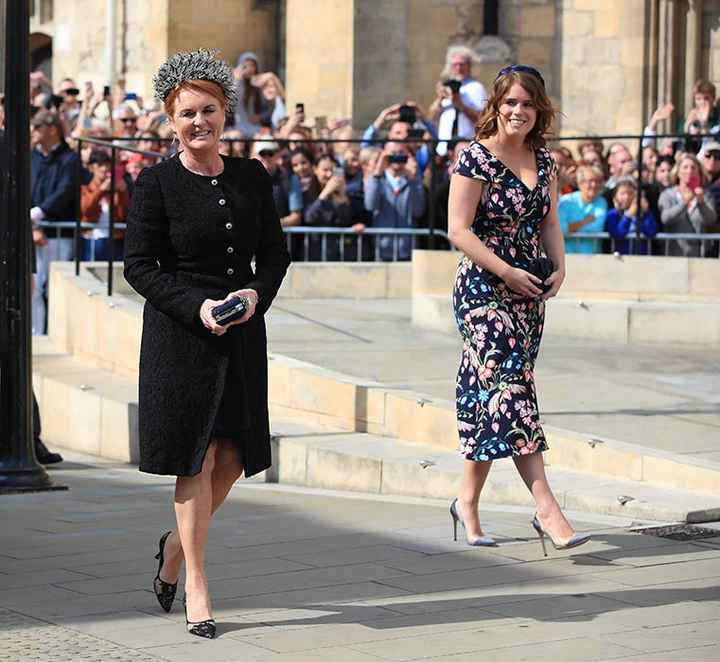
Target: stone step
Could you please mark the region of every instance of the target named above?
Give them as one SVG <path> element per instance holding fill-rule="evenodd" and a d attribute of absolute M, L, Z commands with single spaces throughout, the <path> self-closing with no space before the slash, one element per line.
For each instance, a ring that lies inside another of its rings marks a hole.
<path fill-rule="evenodd" d="M 276 416 L 273 420 L 273 466 L 263 478 L 268 481 L 319 488 L 351 490 L 369 493 L 451 499 L 457 492 L 462 464 L 456 452 L 375 434 L 342 430 L 334 426 L 320 425 Z M 137 388 L 134 380 L 97 368 L 81 360 L 44 348 L 35 358 L 34 383 L 43 418 L 43 436 L 51 448 L 64 447 L 86 453 L 131 463 L 137 463 Z M 553 465 L 551 459 L 548 471 L 555 491 L 563 508 L 646 520 L 703 522 L 720 519 L 720 497 L 714 494 L 675 489 L 649 483 L 567 470 Z M 529 506 L 533 503 L 511 461 L 495 463 L 483 493 L 483 500 L 488 503 Z"/>
<path fill-rule="evenodd" d="M 462 468 L 462 458 L 456 453 L 371 434 L 334 432 L 330 428 L 321 432 L 296 422 L 279 419 L 273 422 L 274 464 L 266 477 L 269 481 L 310 487 L 407 496 L 451 499 L 457 494 Z M 549 465 L 546 469 L 555 494 L 564 509 L 644 520 L 706 522 L 720 519 L 720 495 L 667 488 L 663 486 L 586 473 L 570 471 Z M 482 502 L 507 505 L 532 506 L 533 501 L 511 460 L 494 462 L 482 494 Z"/>

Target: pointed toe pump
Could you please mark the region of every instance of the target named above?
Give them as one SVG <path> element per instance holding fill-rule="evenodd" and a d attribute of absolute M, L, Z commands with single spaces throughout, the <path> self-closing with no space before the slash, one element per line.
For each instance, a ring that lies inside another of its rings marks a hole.
<path fill-rule="evenodd" d="M 164 581 L 159 577 L 164 563 L 164 548 L 167 540 L 172 532 L 168 531 L 160 538 L 159 545 L 159 550 L 154 558 L 159 560 L 158 570 L 153 582 L 153 590 L 160 605 L 165 612 L 170 612 L 175 598 L 177 587 L 177 582 L 171 584 Z"/>
<path fill-rule="evenodd" d="M 548 556 L 545 541 L 545 535 L 549 538 L 555 550 L 561 551 L 577 547 L 586 543 L 592 538 L 589 534 L 574 533 L 567 541 L 561 542 L 554 539 L 550 533 L 544 530 L 536 514 L 531 522 L 533 528 L 539 537 L 545 558 Z"/>
<path fill-rule="evenodd" d="M 469 546 L 489 547 L 497 547 L 497 542 L 491 537 L 483 535 L 471 540 L 467 535 L 466 528 L 457 508 L 457 498 L 453 500 L 450 506 L 450 512 L 453 528 L 453 540 L 457 542 L 457 534 L 458 522 L 466 532 L 466 541 Z"/>
<path fill-rule="evenodd" d="M 216 623 L 214 619 L 208 619 L 196 622 L 190 622 L 187 617 L 187 601 L 185 596 L 183 602 L 185 613 L 186 626 L 189 633 L 196 636 L 209 639 L 215 638 L 216 634 Z"/>

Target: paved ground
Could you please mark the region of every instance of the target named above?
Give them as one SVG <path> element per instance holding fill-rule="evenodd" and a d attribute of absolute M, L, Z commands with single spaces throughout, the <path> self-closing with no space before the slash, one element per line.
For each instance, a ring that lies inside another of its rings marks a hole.
<path fill-rule="evenodd" d="M 212 527 L 208 566 L 220 636 L 215 642 L 193 639 L 185 632 L 180 605 L 165 616 L 150 591 L 156 540 L 171 522 L 172 479 L 142 475 L 135 468 L 70 453 L 67 463 L 51 472 L 71 487 L 69 491 L 0 497 L 0 661 L 202 660 L 371 662 L 375 660 L 444 660 L 455 662 L 498 659 L 543 661 L 638 660 L 652 662 L 720 659 L 720 536 L 689 544 L 629 532 L 621 520 L 572 514 L 579 528 L 593 531 L 594 541 L 574 553 L 554 552 L 545 560 L 528 526 L 528 510 L 485 508 L 485 528 L 502 542 L 494 551 L 475 549 L 451 541 L 447 504 L 428 500 L 383 498 L 295 489 L 250 482 L 237 485 Z"/>
<path fill-rule="evenodd" d="M 546 423 L 559 427 L 720 462 L 720 355 L 716 352 L 688 347 L 617 345 L 595 342 L 583 342 L 546 336 L 536 368 L 541 412 Z M 283 300 L 275 302 L 269 319 L 269 343 L 273 351 L 348 374 L 452 400 L 460 349 L 459 337 L 411 327 L 409 300 Z"/>

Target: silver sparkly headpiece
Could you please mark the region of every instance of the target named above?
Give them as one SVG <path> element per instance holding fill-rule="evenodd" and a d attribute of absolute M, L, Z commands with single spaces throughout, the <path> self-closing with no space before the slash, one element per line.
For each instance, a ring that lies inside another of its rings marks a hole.
<path fill-rule="evenodd" d="M 156 98 L 164 102 L 173 89 L 182 83 L 189 80 L 206 80 L 216 83 L 222 88 L 228 110 L 233 111 L 237 103 L 237 96 L 233 72 L 230 66 L 222 60 L 216 58 L 217 49 L 202 49 L 186 52 L 179 52 L 175 54 L 162 64 L 153 78 L 153 85 Z"/>

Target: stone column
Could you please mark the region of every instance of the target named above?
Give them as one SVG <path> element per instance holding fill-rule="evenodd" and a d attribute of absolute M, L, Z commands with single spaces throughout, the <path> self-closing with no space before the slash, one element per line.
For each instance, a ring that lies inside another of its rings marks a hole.
<path fill-rule="evenodd" d="M 701 77 L 702 24 L 702 20 L 703 0 L 689 0 L 686 22 L 686 32 L 685 85 L 684 96 L 687 104 L 692 104 L 692 89 L 696 80 Z"/>

